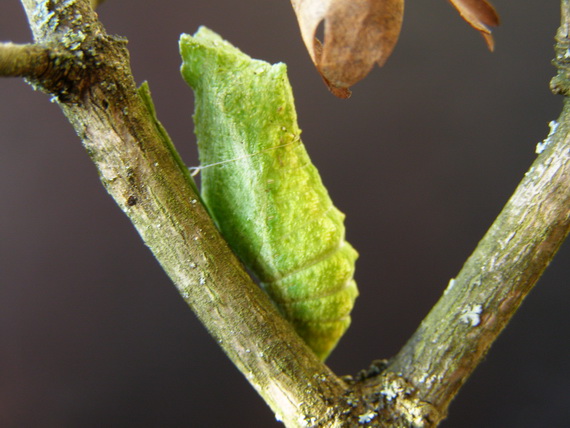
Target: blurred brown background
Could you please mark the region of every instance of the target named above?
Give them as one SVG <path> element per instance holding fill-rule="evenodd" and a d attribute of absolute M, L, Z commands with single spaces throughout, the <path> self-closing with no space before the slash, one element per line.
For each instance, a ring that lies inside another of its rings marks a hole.
<path fill-rule="evenodd" d="M 338 374 L 355 373 L 375 358 L 390 357 L 401 347 L 472 251 L 534 158 L 534 146 L 548 134 L 548 122 L 558 116 L 562 98 L 549 94 L 553 37 L 559 21 L 558 1 L 494 1 L 504 22 L 495 32 L 497 51 L 489 54 L 480 35 L 465 24 L 445 0 L 412 0 L 407 6 L 401 38 L 389 63 L 356 86 L 350 101 L 337 100 L 326 91 L 306 54 L 289 1 L 256 0 L 163 1 L 109 0 L 98 11 L 109 32 L 128 37 L 135 79 L 150 82 L 159 115 L 189 165 L 197 165 L 191 119 L 193 95 L 179 76 L 178 36 L 205 24 L 254 57 L 288 64 L 305 143 L 335 201 L 347 215 L 348 240 L 361 252 L 356 274 L 361 294 L 354 312 L 353 325 L 328 362 Z M 0 427 L 278 427 L 273 415 L 193 316 L 125 217 L 106 194 L 79 141 L 57 106 L 16 78 L 0 80 Z M 569 363 L 570 246 L 565 245 L 535 290 L 452 405 L 444 428 L 567 427 L 570 416 Z M 18 0 L 4 0 L 0 12 L 0 39 L 26 43 L 31 38 Z"/>

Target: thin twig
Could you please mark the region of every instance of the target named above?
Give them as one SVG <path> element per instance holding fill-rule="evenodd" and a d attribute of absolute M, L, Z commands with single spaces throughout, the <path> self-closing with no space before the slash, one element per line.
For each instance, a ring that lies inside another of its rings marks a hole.
<path fill-rule="evenodd" d="M 50 66 L 50 49 L 34 44 L 24 44 L 0 43 L 0 76 L 7 77 L 21 77 L 34 78 L 41 77 Z"/>

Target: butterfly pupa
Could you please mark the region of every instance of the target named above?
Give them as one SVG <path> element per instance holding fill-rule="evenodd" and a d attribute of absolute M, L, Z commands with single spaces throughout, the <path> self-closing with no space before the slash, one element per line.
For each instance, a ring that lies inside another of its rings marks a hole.
<path fill-rule="evenodd" d="M 182 34 L 180 41 L 183 77 L 195 92 L 195 111 L 194 118 L 201 168 L 201 195 L 222 234 L 234 251 L 252 272 L 282 314 L 317 355 L 323 360 L 328 356 L 350 324 L 350 313 L 358 293 L 353 276 L 357 252 L 345 240 L 344 215 L 334 206 L 301 141 L 292 92 L 283 63 L 273 65 L 251 58 L 213 32 L 203 27 L 193 36 Z"/>

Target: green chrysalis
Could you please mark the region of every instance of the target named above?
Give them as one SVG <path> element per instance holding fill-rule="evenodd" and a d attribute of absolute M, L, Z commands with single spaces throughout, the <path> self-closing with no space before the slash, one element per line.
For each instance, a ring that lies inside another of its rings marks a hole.
<path fill-rule="evenodd" d="M 194 36 L 182 35 L 180 41 L 183 77 L 195 92 L 195 131 L 197 135 L 202 177 L 202 197 L 223 235 L 236 253 L 258 278 L 261 285 L 286 319 L 290 321 L 298 333 L 322 360 L 326 358 L 350 324 L 350 312 L 358 293 L 353 276 L 357 252 L 344 239 L 344 214 L 334 207 L 328 194 L 300 139 L 293 97 L 284 63 L 272 65 L 249 57 L 208 29 L 201 28 Z"/>

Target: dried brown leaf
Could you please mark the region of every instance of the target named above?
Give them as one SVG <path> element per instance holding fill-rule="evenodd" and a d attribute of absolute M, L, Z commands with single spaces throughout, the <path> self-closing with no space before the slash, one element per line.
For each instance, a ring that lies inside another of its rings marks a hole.
<path fill-rule="evenodd" d="M 403 10 L 403 0 L 291 0 L 298 19 L 303 40 L 316 67 L 331 90 L 335 95 L 345 98 L 350 94 L 348 88 L 366 76 L 376 62 L 382 66 L 391 53 L 398 39 L 402 22 Z M 324 41 L 322 48 L 315 36 L 319 25 L 324 20 Z"/>
<path fill-rule="evenodd" d="M 499 25 L 500 21 L 499 17 L 493 6 L 485 0 L 449 0 L 452 5 L 457 9 L 460 14 L 469 24 L 483 35 L 488 46 L 491 51 L 494 49 L 494 41 L 489 27 L 491 27 Z"/>
<path fill-rule="evenodd" d="M 402 23 L 404 4 L 404 0 L 291 0 L 298 20 L 303 40 L 316 67 L 331 92 L 341 98 L 348 98 L 351 92 L 348 88 L 366 76 L 376 62 L 381 67 L 391 54 L 398 39 Z M 499 25 L 499 18 L 493 6 L 486 0 L 449 0 L 467 22 L 482 34 L 490 50 L 494 49 L 494 43 L 490 28 Z M 319 25 L 324 22 L 324 40 L 322 44 L 316 37 Z"/>

